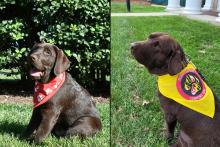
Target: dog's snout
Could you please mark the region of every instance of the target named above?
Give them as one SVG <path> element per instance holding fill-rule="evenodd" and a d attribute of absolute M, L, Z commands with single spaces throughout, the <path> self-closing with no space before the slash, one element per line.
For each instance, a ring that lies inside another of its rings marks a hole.
<path fill-rule="evenodd" d="M 37 60 L 37 56 L 33 54 L 31 56 L 30 54 L 30 58 L 32 61 L 36 61 Z"/>
<path fill-rule="evenodd" d="M 130 45 L 132 50 L 133 49 L 134 49 L 136 45 L 136 43 L 131 43 Z"/>

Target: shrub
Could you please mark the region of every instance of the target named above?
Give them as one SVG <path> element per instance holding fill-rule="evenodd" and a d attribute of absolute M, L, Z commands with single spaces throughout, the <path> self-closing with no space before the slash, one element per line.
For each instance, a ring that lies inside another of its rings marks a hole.
<path fill-rule="evenodd" d="M 69 71 L 80 83 L 89 88 L 97 88 L 97 85 L 103 85 L 109 90 L 110 64 L 110 15 L 109 0 L 82 0 L 37 0 L 33 1 L 29 0 L 5 0 L 0 3 L 0 45 L 0 68 L 18 68 L 21 74 L 22 80 L 29 78 L 25 73 L 27 73 L 26 56 L 28 52 L 35 42 L 38 42 L 42 40 L 56 45 L 64 50 L 72 63 Z"/>

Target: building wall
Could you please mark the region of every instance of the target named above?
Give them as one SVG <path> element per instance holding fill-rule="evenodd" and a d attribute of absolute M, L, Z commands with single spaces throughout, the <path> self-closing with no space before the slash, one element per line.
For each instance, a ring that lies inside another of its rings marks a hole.
<path fill-rule="evenodd" d="M 163 5 L 167 5 L 168 4 L 168 0 L 148 0 L 146 1 L 151 1 L 153 3 Z M 217 6 L 218 0 L 212 0 L 212 11 L 217 12 Z M 185 5 L 185 1 L 187 0 L 180 0 L 180 4 L 183 8 Z M 204 5 L 206 0 L 202 0 L 202 8 Z"/>

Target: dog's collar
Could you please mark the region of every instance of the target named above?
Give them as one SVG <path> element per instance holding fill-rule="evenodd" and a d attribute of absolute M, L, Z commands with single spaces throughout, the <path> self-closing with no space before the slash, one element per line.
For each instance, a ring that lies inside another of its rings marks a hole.
<path fill-rule="evenodd" d="M 213 94 L 211 90 L 203 80 L 201 76 L 198 73 L 195 66 L 192 62 L 189 62 L 187 66 L 179 73 L 173 76 L 169 75 L 169 74 L 161 76 L 158 77 L 158 86 L 160 93 L 166 97 L 171 99 L 195 111 L 203 114 L 212 118 L 213 118 L 215 110 L 214 98 Z"/>
<path fill-rule="evenodd" d="M 184 55 L 184 58 L 181 62 L 183 68 L 186 68 L 188 64 L 192 64 L 194 67 L 195 68 L 196 68 L 192 62 L 191 63 L 191 59 L 190 56 L 186 55 Z"/>
<path fill-rule="evenodd" d="M 65 72 L 64 72 L 60 74 L 51 80 L 49 83 L 43 84 L 36 81 L 35 83 L 34 92 L 33 101 L 34 105 L 33 107 L 35 108 L 43 104 L 48 101 L 51 97 L 53 97 L 63 84 L 65 80 Z"/>

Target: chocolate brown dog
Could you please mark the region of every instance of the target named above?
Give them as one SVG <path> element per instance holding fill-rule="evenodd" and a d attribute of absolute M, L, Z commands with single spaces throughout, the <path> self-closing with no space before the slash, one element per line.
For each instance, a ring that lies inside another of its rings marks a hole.
<path fill-rule="evenodd" d="M 171 99 L 166 97 L 159 92 L 158 95 L 159 95 L 160 103 L 165 115 L 165 119 L 167 126 L 167 131 L 166 135 L 169 145 L 171 140 L 174 136 L 174 132 L 177 121 L 180 125 L 180 130 L 178 138 L 176 143 L 170 146 L 183 147 L 220 147 L 220 104 L 217 98 L 214 93 L 215 109 L 215 114 L 213 118 L 208 117 L 204 115 L 190 109 L 182 105 Z M 137 42 L 131 43 L 131 51 L 133 55 L 138 62 L 146 67 L 151 74 L 155 74 L 159 76 L 165 75 L 167 74 L 171 75 L 175 75 L 179 73 L 183 69 L 187 66 L 188 62 L 186 57 L 179 43 L 178 43 L 166 33 L 153 33 L 149 36 L 148 40 Z"/>
<path fill-rule="evenodd" d="M 91 95 L 74 80 L 69 73 L 65 72 L 68 68 L 70 64 L 69 60 L 65 55 L 62 50 L 55 46 L 47 43 L 38 43 L 33 46 L 31 51 L 28 56 L 28 61 L 31 65 L 30 76 L 37 81 L 35 85 L 42 86 L 44 89 L 52 81 L 53 88 L 48 89 L 40 93 L 41 95 L 36 95 L 36 104 L 33 110 L 32 116 L 28 126 L 24 134 L 25 137 L 33 139 L 36 144 L 41 143 L 44 138 L 47 137 L 51 131 L 55 136 L 60 137 L 77 135 L 83 138 L 89 136 L 91 136 L 101 130 L 101 123 L 99 115 L 94 102 L 92 100 Z M 44 99 L 44 95 L 46 99 L 49 92 L 54 94 L 46 102 Z M 35 95 L 39 88 L 35 87 Z M 61 74 L 63 81 L 59 79 Z"/>

